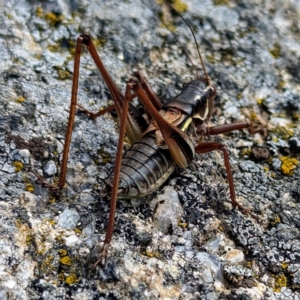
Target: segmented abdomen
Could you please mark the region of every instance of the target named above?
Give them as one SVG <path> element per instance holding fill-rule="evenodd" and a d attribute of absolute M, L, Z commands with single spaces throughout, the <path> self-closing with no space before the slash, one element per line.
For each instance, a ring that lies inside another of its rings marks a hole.
<path fill-rule="evenodd" d="M 119 184 L 118 198 L 123 199 L 141 197 L 151 193 L 158 189 L 168 178 L 171 175 L 175 168 L 175 164 L 168 150 L 159 148 L 156 144 L 155 136 L 153 132 L 147 134 L 135 143 L 124 153 L 121 165 L 121 170 Z"/>

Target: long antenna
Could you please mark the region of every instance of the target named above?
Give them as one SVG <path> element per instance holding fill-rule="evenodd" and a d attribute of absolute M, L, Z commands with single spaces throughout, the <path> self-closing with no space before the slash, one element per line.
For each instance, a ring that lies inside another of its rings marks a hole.
<path fill-rule="evenodd" d="M 154 11 L 152 11 L 153 14 L 158 20 L 160 22 L 165 26 L 172 35 L 176 42 L 181 48 L 181 49 L 190 62 L 196 74 L 196 77 L 199 78 L 199 74 L 196 66 L 192 60 L 189 54 L 186 49 L 179 40 L 172 30 L 163 19 L 164 18 L 158 18 L 158 17 Z M 157 8 L 158 7 L 153 7 L 148 1 L 146 4 L 146 0 L 140 0 L 151 10 L 156 10 Z M 177 12 L 178 14 L 180 13 L 178 12 Z"/>
<path fill-rule="evenodd" d="M 165 0 L 163 0 L 165 4 L 166 4 L 174 11 L 178 14 L 178 15 L 184 22 L 187 25 L 191 32 L 197 48 L 198 56 L 199 56 L 203 71 L 208 84 L 210 84 L 210 80 L 206 71 L 200 51 L 200 49 L 197 41 L 193 30 L 189 24 L 175 8 L 169 3 Z M 179 43 L 184 51 L 186 53 L 183 46 Z M 197 74 L 197 78 L 199 78 L 198 73 L 196 70 Z M 164 25 L 169 29 L 166 25 L 165 23 Z M 178 41 L 177 38 L 176 40 Z M 193 62 L 192 64 L 194 65 Z"/>

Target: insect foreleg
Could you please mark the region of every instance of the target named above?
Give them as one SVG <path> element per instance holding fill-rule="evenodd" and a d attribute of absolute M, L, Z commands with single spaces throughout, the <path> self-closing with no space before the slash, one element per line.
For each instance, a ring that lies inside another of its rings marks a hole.
<path fill-rule="evenodd" d="M 101 267 L 105 265 L 108 248 L 111 241 L 114 227 L 116 204 L 118 195 L 119 181 L 120 174 L 123 149 L 124 137 L 126 129 L 127 118 L 129 103 L 132 97 L 132 84 L 127 82 L 125 96 L 123 103 L 123 114 L 121 118 L 120 125 L 119 137 L 117 150 L 115 167 L 114 172 L 114 177 L 112 185 L 112 192 L 110 204 L 110 209 L 107 229 L 103 247 L 101 252 L 100 257 L 93 266 L 93 268 L 100 263 Z"/>
<path fill-rule="evenodd" d="M 160 110 L 162 108 L 162 104 L 160 100 L 150 86 L 140 71 L 136 70 L 134 73 L 134 74 L 138 80 L 142 88 L 146 93 L 149 99 L 152 103 L 155 106 L 156 110 Z"/>

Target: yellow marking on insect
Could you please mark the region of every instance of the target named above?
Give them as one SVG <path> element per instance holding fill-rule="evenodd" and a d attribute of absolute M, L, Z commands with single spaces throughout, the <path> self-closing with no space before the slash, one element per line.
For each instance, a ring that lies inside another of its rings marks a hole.
<path fill-rule="evenodd" d="M 190 116 L 185 122 L 182 128 L 180 129 L 183 131 L 185 131 L 189 126 L 192 120 L 192 119 Z"/>

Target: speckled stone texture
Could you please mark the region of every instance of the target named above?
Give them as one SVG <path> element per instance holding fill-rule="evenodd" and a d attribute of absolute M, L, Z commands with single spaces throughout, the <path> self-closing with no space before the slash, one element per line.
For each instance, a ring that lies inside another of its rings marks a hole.
<path fill-rule="evenodd" d="M 193 164 L 185 170 L 176 170 L 164 186 L 152 195 L 131 201 L 118 201 L 115 228 L 106 266 L 91 272 L 91 264 L 98 256 L 105 233 L 109 208 L 109 178 L 114 166 L 118 134 L 118 122 L 115 112 L 93 120 L 82 114 L 76 114 L 68 168 L 67 184 L 59 198 L 38 183 L 29 169 L 35 170 L 50 182 L 57 182 L 69 109 L 75 42 L 80 33 L 87 31 L 91 34 L 105 66 L 123 93 L 134 68 L 139 68 L 162 100 L 166 101 L 178 93 L 185 82 L 196 77 L 194 68 L 170 32 L 160 24 L 156 16 L 163 16 L 202 74 L 195 44 L 187 26 L 165 6 L 147 0 L 51 1 L 0 0 L 0 295 L 0 299 L 258 299 L 300 299 L 300 208 L 299 170 L 298 163 L 300 148 L 300 72 L 300 5 L 300 1 L 283 1 L 242 0 L 238 1 L 184 0 L 173 2 L 194 30 L 209 75 L 217 91 L 212 124 L 219 125 L 248 118 L 264 125 L 268 132 L 266 137 L 259 134 L 252 136 L 245 130 L 213 138 L 228 146 L 238 201 L 258 215 L 256 219 L 232 209 L 222 154 L 216 152 L 196 156 Z M 93 112 L 108 105 L 111 99 L 109 92 L 87 52 L 82 52 L 78 102 Z"/>

